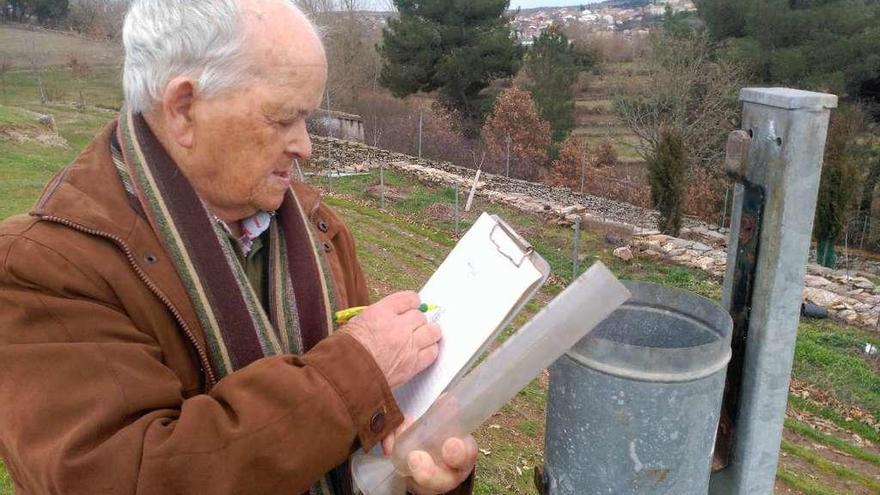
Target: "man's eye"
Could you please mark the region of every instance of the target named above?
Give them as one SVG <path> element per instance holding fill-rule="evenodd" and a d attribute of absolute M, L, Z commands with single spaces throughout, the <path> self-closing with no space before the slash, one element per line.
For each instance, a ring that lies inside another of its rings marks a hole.
<path fill-rule="evenodd" d="M 284 119 L 282 120 L 278 120 L 277 119 L 276 124 L 281 127 L 290 127 L 297 121 L 289 119 Z"/>

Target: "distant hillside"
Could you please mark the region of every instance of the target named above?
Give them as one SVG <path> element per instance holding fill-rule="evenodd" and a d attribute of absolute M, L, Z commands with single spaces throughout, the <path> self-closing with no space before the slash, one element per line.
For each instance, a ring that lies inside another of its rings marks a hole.
<path fill-rule="evenodd" d="M 119 65 L 122 59 L 122 50 L 121 43 L 116 42 L 92 40 L 78 35 L 40 29 L 30 26 L 7 24 L 0 24 L 0 63 L 7 61 L 14 68 L 30 68 L 35 64 L 40 67 L 62 66 L 67 64 L 71 56 L 76 56 L 79 60 L 94 66 Z"/>

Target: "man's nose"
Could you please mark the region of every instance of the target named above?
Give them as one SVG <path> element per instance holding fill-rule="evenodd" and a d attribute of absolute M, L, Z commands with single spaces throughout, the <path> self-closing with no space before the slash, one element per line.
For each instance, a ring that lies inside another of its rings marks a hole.
<path fill-rule="evenodd" d="M 298 124 L 291 131 L 287 137 L 287 142 L 285 152 L 293 158 L 305 161 L 311 157 L 312 151 L 312 143 L 304 121 Z"/>

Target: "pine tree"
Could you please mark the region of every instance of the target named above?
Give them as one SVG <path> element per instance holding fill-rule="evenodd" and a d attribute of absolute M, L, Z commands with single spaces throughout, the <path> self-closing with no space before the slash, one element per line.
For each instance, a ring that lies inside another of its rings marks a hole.
<path fill-rule="evenodd" d="M 33 13 L 37 18 L 40 23 L 56 23 L 62 20 L 67 16 L 69 9 L 69 0 L 32 0 Z"/>
<path fill-rule="evenodd" d="M 665 234 L 678 236 L 682 221 L 687 170 L 687 159 L 684 144 L 682 138 L 673 128 L 665 127 L 660 132 L 660 140 L 653 154 L 647 162 L 651 192 L 652 205 L 658 210 L 660 215 L 658 226 L 659 230 Z"/>
<path fill-rule="evenodd" d="M 491 108 L 493 98 L 487 89 L 493 80 L 511 76 L 519 70 L 522 51 L 512 34 L 505 13 L 509 4 L 509 0 L 393 0 L 400 16 L 390 20 L 383 32 L 383 42 L 379 50 L 382 56 L 380 83 L 391 90 L 395 96 L 401 97 L 420 92 L 439 91 L 439 103 L 449 110 L 454 111 L 464 119 L 464 130 L 474 135 L 483 117 Z"/>
<path fill-rule="evenodd" d="M 789 86 L 832 93 L 880 105 L 880 32 L 880 3 L 876 0 L 697 0 L 698 13 L 706 23 L 709 32 L 715 40 L 725 41 L 733 58 L 745 63 L 760 83 Z M 880 106 L 874 116 L 880 120 Z"/>
<path fill-rule="evenodd" d="M 558 143 L 564 141 L 574 126 L 574 94 L 572 88 L 580 71 L 585 70 L 594 65 L 594 58 L 591 53 L 577 48 L 572 44 L 558 26 L 553 25 L 542 32 L 525 56 L 524 69 L 530 81 L 526 86 L 534 99 L 541 117 L 550 122 L 553 130 L 553 142 Z"/>
<path fill-rule="evenodd" d="M 817 262 L 823 266 L 836 268 L 836 258 L 835 244 L 839 241 L 847 220 L 847 213 L 852 207 L 851 203 L 862 176 L 860 154 L 862 150 L 855 138 L 865 130 L 865 115 L 857 108 L 843 106 L 833 116 L 829 129 L 817 203 L 814 230 L 814 234 L 817 244 Z"/>

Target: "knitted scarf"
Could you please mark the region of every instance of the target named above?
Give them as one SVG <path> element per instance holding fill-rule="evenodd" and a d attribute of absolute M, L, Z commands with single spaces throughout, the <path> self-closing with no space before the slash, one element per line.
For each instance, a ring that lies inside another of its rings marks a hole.
<path fill-rule="evenodd" d="M 295 195 L 289 190 L 269 229 L 269 307 L 264 309 L 237 258 L 229 236 L 199 198 L 191 185 L 152 133 L 142 116 L 123 109 L 117 126 L 116 141 L 122 156 L 114 160 L 123 185 L 157 234 L 181 278 L 204 331 L 213 370 L 219 379 L 263 357 L 284 354 L 299 354 L 307 351 L 332 331 L 333 291 L 323 249 L 319 247 L 311 225 Z M 340 480 L 335 476 L 328 476 L 313 488 L 310 493 L 333 493 Z"/>

